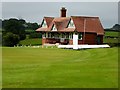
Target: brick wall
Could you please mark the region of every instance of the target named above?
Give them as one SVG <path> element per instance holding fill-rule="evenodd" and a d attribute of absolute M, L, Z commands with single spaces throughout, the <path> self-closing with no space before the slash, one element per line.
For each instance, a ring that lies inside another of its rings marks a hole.
<path fill-rule="evenodd" d="M 97 34 L 93 33 L 86 33 L 85 36 L 85 40 L 84 38 L 84 34 L 83 37 L 83 43 L 86 44 L 92 45 L 97 44 Z"/>

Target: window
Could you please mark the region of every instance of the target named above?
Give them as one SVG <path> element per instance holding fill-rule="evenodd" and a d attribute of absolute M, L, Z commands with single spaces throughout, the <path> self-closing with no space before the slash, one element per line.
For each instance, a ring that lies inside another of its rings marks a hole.
<path fill-rule="evenodd" d="M 42 36 L 44 38 L 46 38 L 46 33 L 43 33 Z"/>
<path fill-rule="evenodd" d="M 73 33 L 69 33 L 69 39 L 73 39 Z"/>
<path fill-rule="evenodd" d="M 53 38 L 55 37 L 53 32 L 51 35 L 52 39 Z"/>
<path fill-rule="evenodd" d="M 63 32 L 62 34 L 62 38 L 65 38 L 65 36 Z"/>
<path fill-rule="evenodd" d="M 81 40 L 82 40 L 82 33 L 79 33 L 78 35 L 78 39 Z"/>
<path fill-rule="evenodd" d="M 48 38 L 51 38 L 51 33 L 48 33 Z"/>
<path fill-rule="evenodd" d="M 66 39 L 69 39 L 69 34 L 67 32 L 66 37 Z"/>

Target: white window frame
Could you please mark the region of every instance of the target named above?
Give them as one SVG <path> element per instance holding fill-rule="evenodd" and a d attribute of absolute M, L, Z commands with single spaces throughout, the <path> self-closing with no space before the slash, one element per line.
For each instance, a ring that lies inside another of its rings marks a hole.
<path fill-rule="evenodd" d="M 46 38 L 46 33 L 43 33 L 42 36 L 42 38 Z"/>

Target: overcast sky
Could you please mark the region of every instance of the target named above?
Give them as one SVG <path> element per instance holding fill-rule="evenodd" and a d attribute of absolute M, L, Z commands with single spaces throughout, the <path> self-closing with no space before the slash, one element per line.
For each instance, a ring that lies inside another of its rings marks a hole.
<path fill-rule="evenodd" d="M 60 11 L 61 7 L 65 7 L 67 10 L 67 16 L 99 16 L 101 21 L 104 28 L 108 28 L 113 26 L 116 23 L 118 23 L 118 3 L 116 2 L 2 2 L 2 19 L 15 18 L 22 18 L 26 20 L 28 22 L 36 22 L 40 24 L 41 23 L 44 16 L 60 17 Z"/>

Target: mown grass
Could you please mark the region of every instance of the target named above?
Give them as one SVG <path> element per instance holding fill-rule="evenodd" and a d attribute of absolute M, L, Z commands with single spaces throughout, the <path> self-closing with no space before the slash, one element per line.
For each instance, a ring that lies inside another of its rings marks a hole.
<path fill-rule="evenodd" d="M 109 36 L 118 37 L 119 36 L 119 32 L 111 31 L 106 31 L 105 34 L 105 36 Z"/>
<path fill-rule="evenodd" d="M 120 43 L 118 39 L 119 38 L 104 38 L 103 43 Z"/>
<path fill-rule="evenodd" d="M 119 38 L 118 40 L 119 36 L 119 32 L 111 31 L 106 31 L 105 34 L 103 41 L 105 43 L 109 43 L 107 44 L 112 43 L 120 43 L 119 40 Z M 109 38 L 104 38 L 107 36 L 109 36 Z M 115 38 L 110 38 L 110 37 L 114 37 Z M 117 39 L 116 37 L 117 37 L 118 37 Z"/>
<path fill-rule="evenodd" d="M 0 89 L 2 89 L 2 48 L 0 46 Z"/>
<path fill-rule="evenodd" d="M 42 40 L 39 38 L 36 38 L 32 39 L 26 39 L 19 42 L 20 45 L 41 45 L 42 44 Z"/>
<path fill-rule="evenodd" d="M 4 47 L 2 51 L 3 55 L 3 83 L 3 88 L 69 88 L 114 88 L 118 87 L 118 49 L 116 48 L 104 48 L 98 49 L 78 50 L 59 49 L 55 48 L 10 48 Z"/>

